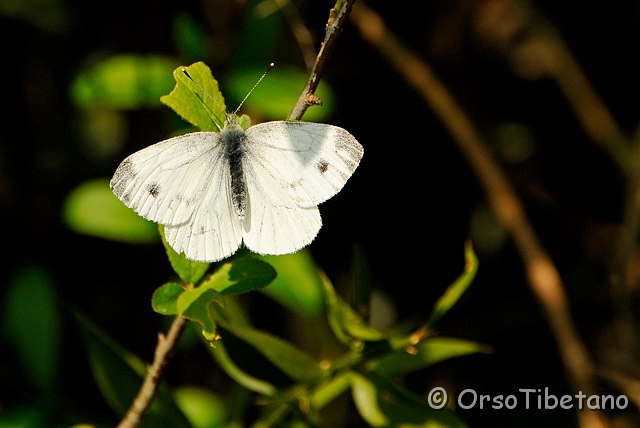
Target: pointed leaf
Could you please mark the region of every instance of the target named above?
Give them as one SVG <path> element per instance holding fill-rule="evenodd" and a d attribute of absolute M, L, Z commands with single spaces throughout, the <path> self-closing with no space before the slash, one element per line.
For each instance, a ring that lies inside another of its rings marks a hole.
<path fill-rule="evenodd" d="M 218 318 L 219 325 L 254 348 L 283 372 L 297 382 L 308 383 L 317 383 L 327 375 L 327 372 L 321 369 L 319 362 L 305 352 L 297 348 L 288 342 L 271 334 L 253 328 L 240 326 L 225 322 Z"/>
<path fill-rule="evenodd" d="M 182 66 L 175 69 L 173 73 L 176 84 L 173 90 L 167 95 L 161 97 L 161 102 L 170 107 L 184 119 L 201 130 L 217 132 L 223 128 L 226 118 L 226 109 L 224 99 L 219 89 L 218 83 L 214 78 L 209 68 L 203 62 L 198 62 L 186 67 Z"/>
<path fill-rule="evenodd" d="M 235 363 L 229 356 L 224 345 L 224 341 L 220 341 L 215 348 L 211 347 L 209 348 L 211 353 L 224 371 L 239 384 L 250 390 L 268 397 L 274 396 L 277 392 L 277 388 L 270 383 L 252 376 L 248 374 L 238 367 Z"/>
<path fill-rule="evenodd" d="M 490 347 L 475 342 L 459 339 L 439 337 L 429 338 L 413 347 L 411 354 L 403 349 L 394 352 L 388 355 L 372 360 L 367 363 L 367 368 L 382 374 L 391 376 L 392 375 L 407 373 L 424 368 L 444 360 L 474 353 L 486 353 L 490 352 Z"/>
<path fill-rule="evenodd" d="M 354 402 L 360 414 L 367 423 L 373 427 L 394 426 L 428 428 L 462 428 L 467 426 L 451 411 L 446 409 L 438 410 L 433 409 L 420 397 L 407 390 L 399 384 L 384 377 L 371 373 L 364 374 L 353 372 L 350 378 Z"/>
<path fill-rule="evenodd" d="M 163 244 L 164 244 L 168 257 L 173 269 L 185 283 L 195 285 L 204 275 L 211 264 L 208 263 L 190 260 L 185 257 L 182 253 L 178 254 L 166 241 L 164 232 L 164 228 L 162 225 L 158 225 Z"/>
<path fill-rule="evenodd" d="M 473 250 L 471 243 L 468 241 L 465 245 L 465 266 L 464 271 L 452 285 L 448 287 L 445 292 L 436 303 L 432 314 L 427 324 L 432 326 L 445 314 L 451 309 L 469 287 L 475 276 L 478 268 L 478 260 Z"/>
<path fill-rule="evenodd" d="M 342 298 L 338 296 L 329 280 L 325 277 L 323 282 L 328 314 L 328 319 L 330 327 L 338 339 L 345 344 L 352 345 L 354 339 L 365 341 L 377 341 L 385 339 L 385 335 L 367 324 L 362 319 Z"/>

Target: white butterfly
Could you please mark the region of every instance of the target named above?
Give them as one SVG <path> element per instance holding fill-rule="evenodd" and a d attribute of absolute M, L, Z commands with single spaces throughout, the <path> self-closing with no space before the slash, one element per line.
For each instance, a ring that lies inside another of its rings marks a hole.
<path fill-rule="evenodd" d="M 195 132 L 168 139 L 134 153 L 121 163 L 110 182 L 111 187 L 118 198 L 144 218 L 164 225 L 166 240 L 176 252 L 185 254 L 188 259 L 212 262 L 231 256 L 243 244 L 255 253 L 276 255 L 292 253 L 308 245 L 315 237 L 322 225 L 318 205 L 339 192 L 358 165 L 363 155 L 363 148 L 350 133 L 340 127 L 318 123 L 283 121 L 266 122 L 243 130 L 233 115 L 229 113 L 222 132 Z"/>

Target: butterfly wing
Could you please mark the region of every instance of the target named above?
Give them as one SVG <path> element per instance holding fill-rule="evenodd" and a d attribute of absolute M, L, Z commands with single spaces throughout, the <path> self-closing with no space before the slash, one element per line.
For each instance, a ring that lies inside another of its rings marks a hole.
<path fill-rule="evenodd" d="M 363 148 L 351 134 L 342 128 L 332 125 L 306 122 L 275 121 L 264 123 L 251 127 L 246 131 L 248 139 L 246 158 L 253 164 L 258 164 L 261 169 L 279 183 L 299 206 L 308 207 L 316 206 L 338 193 L 357 167 L 363 155 Z"/>
<path fill-rule="evenodd" d="M 363 154 L 362 146 L 344 129 L 330 125 L 313 123 L 276 121 L 257 125 L 247 130 L 247 141 L 243 164 L 248 192 L 248 204 L 247 215 L 243 222 L 243 239 L 247 247 L 255 252 L 269 254 L 284 254 L 296 251 L 307 245 L 315 238 L 322 224 L 317 205 L 334 195 L 342 188 L 357 166 Z"/>
<path fill-rule="evenodd" d="M 231 255 L 240 245 L 242 235 L 240 221 L 231 210 L 228 169 L 224 160 L 219 134 L 210 132 L 196 132 L 172 138 L 150 146 L 133 154 L 124 160 L 116 171 L 111 181 L 111 187 L 119 199 L 143 217 L 164 225 L 167 242 L 178 252 L 184 252 L 188 259 L 207 261 L 216 261 Z"/>
<path fill-rule="evenodd" d="M 248 198 L 247 213 L 243 221 L 243 240 L 246 247 L 257 253 L 263 254 L 278 255 L 292 253 L 308 245 L 315 238 L 322 224 L 318 207 L 302 207 L 296 204 L 288 193 L 281 188 L 279 183 L 259 168 L 250 169 L 245 176 L 248 192 Z"/>

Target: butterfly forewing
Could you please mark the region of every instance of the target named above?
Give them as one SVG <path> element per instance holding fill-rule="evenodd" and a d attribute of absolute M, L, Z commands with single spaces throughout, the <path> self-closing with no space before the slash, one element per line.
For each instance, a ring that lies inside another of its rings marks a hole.
<path fill-rule="evenodd" d="M 211 166 L 221 163 L 221 152 L 218 134 L 210 132 L 196 132 L 172 138 L 150 146 L 131 155 L 122 162 L 116 171 L 110 184 L 117 197 L 141 216 L 164 225 L 178 225 L 189 222 L 195 210 L 201 208 L 205 189 L 212 186 L 212 181 L 220 181 L 220 177 L 214 177 L 217 170 Z"/>
<path fill-rule="evenodd" d="M 248 139 L 245 161 L 249 168 L 260 170 L 259 176 L 267 175 L 273 177 L 280 187 L 291 196 L 291 201 L 300 206 L 313 207 L 326 200 L 339 192 L 358 165 L 363 154 L 363 148 L 352 135 L 343 129 L 332 125 L 304 122 L 275 121 L 264 123 L 251 127 L 246 131 Z"/>

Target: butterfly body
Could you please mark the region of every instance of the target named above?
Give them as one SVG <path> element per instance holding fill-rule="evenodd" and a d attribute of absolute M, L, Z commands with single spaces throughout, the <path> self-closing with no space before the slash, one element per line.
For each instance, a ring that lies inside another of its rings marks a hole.
<path fill-rule="evenodd" d="M 235 212 L 240 219 L 244 218 L 246 214 L 247 194 L 242 162 L 244 156 L 246 152 L 246 142 L 247 138 L 245 132 L 233 117 L 229 115 L 223 129 L 220 133 L 220 139 L 224 152 L 224 157 L 228 163 L 231 182 L 232 203 Z"/>
<path fill-rule="evenodd" d="M 284 254 L 296 251 L 307 245 L 315 238 L 322 224 L 317 205 L 338 193 L 356 168 L 363 154 L 363 148 L 351 134 L 339 127 L 320 123 L 280 121 L 266 122 L 243 130 L 232 115 L 228 117 L 222 132 L 195 132 L 168 139 L 134 153 L 121 163 L 111 181 L 112 190 L 126 205 L 145 218 L 163 224 L 167 241 L 177 252 L 183 252 L 189 260 L 216 261 L 232 255 L 242 243 L 252 251 L 263 254 Z"/>

